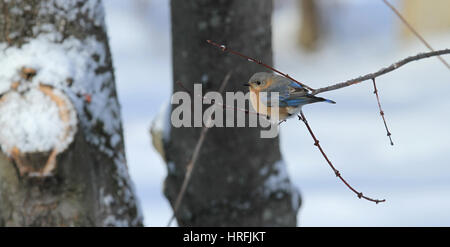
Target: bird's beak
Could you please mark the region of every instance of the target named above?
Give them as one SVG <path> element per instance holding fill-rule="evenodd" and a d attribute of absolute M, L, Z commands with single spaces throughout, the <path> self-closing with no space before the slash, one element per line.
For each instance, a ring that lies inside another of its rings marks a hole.
<path fill-rule="evenodd" d="M 247 83 L 243 84 L 243 86 L 245 86 L 249 87 L 251 85 Z"/>

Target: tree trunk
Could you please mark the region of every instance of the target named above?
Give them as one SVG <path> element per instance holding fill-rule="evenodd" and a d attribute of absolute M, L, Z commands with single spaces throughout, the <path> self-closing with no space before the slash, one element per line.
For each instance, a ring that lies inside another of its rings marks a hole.
<path fill-rule="evenodd" d="M 298 191 L 292 186 L 285 170 L 286 168 L 281 157 L 278 138 L 268 139 L 260 139 L 260 128 L 212 128 L 207 135 L 185 196 L 176 216 L 179 225 L 184 226 L 296 226 L 296 214 L 300 204 Z M 271 24 L 272 0 L 229 0 L 225 1 L 197 0 L 188 1 L 182 0 L 172 0 L 171 4 L 173 69 L 174 91 L 184 91 L 176 82 L 179 81 L 192 91 L 194 83 L 202 83 L 204 91 L 217 91 L 226 74 L 233 69 L 232 77 L 225 91 L 246 91 L 242 84 L 247 82 L 253 73 L 264 69 L 239 57 L 226 54 L 206 43 L 207 39 L 213 40 L 260 59 L 268 64 L 272 64 Z M 164 193 L 173 205 L 185 175 L 185 170 L 202 128 L 171 128 L 168 139 L 164 141 L 164 157 L 168 165 L 168 175 L 165 181 Z"/>
<path fill-rule="evenodd" d="M 319 17 L 318 8 L 316 0 L 299 0 L 299 12 L 301 12 L 301 17 L 302 19 L 299 31 L 299 45 L 307 51 L 313 51 L 317 48 L 320 32 Z"/>
<path fill-rule="evenodd" d="M 447 13 L 450 8 L 450 1 L 446 0 L 423 1 L 419 0 L 403 0 L 400 5 L 401 6 L 400 11 L 404 17 L 418 32 L 426 37 L 435 33 L 444 35 L 448 33 L 450 29 L 450 15 Z M 396 20 L 396 25 L 400 27 L 401 35 L 409 39 L 417 39 L 410 29 L 399 20 Z"/>
<path fill-rule="evenodd" d="M 54 0 L 17 0 L 0 2 L 0 147 L 0 226 L 142 226 L 142 219 L 126 165 L 119 106 L 116 93 L 112 63 L 105 27 L 103 7 L 100 1 L 94 0 L 83 1 L 77 0 L 60 1 Z"/>

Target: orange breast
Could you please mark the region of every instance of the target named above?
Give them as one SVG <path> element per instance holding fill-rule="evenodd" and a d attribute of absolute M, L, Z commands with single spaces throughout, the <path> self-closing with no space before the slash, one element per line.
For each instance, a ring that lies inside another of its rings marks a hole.
<path fill-rule="evenodd" d="M 262 115 L 271 116 L 271 112 L 273 107 L 267 107 L 260 99 L 259 91 L 252 89 L 250 89 L 250 101 L 252 105 L 252 106 L 256 111 L 257 112 Z M 286 119 L 289 115 L 287 107 L 275 107 L 278 108 L 279 120 L 282 120 Z"/>

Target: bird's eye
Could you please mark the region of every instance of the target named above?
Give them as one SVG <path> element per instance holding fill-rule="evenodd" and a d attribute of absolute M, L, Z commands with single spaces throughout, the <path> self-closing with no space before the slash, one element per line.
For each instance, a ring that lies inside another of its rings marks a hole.
<path fill-rule="evenodd" d="M 257 85 L 261 85 L 261 82 L 260 81 L 256 81 L 256 83 Z"/>

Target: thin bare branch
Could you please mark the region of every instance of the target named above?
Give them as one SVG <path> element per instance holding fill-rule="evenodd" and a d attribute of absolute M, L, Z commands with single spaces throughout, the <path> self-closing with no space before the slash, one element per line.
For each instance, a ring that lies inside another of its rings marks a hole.
<path fill-rule="evenodd" d="M 293 81 L 303 87 L 307 89 L 312 91 L 313 89 L 310 87 L 296 80 L 287 74 L 284 73 L 266 64 L 261 61 L 248 56 L 236 51 L 232 50 L 228 48 L 224 45 L 221 45 L 210 40 L 207 40 L 208 43 L 219 48 L 224 52 L 226 51 L 235 55 L 237 55 L 246 59 L 250 62 L 254 62 L 255 63 L 263 66 L 287 78 Z"/>
<path fill-rule="evenodd" d="M 170 226 L 176 215 L 178 211 L 180 205 L 183 199 L 193 171 L 200 152 L 201 148 L 203 144 L 207 133 L 209 129 L 207 126 L 209 126 L 212 120 L 210 116 L 201 131 L 200 136 L 197 142 L 192 156 L 190 160 L 186 166 L 186 171 L 184 179 L 182 185 L 175 202 L 173 211 L 174 211 L 172 216 L 169 220 L 167 226 Z M 219 93 L 223 92 L 231 76 L 232 72 L 230 70 L 225 77 L 219 89 Z M 184 88 L 180 82 L 179 84 Z"/>
<path fill-rule="evenodd" d="M 391 137 L 391 133 L 388 128 L 385 118 L 385 115 L 383 110 L 382 109 L 379 96 L 378 91 L 375 80 L 375 78 L 372 78 L 374 88 L 374 92 L 373 92 L 376 96 L 377 101 L 379 109 L 380 114 L 384 123 L 385 128 L 390 141 L 390 143 L 393 147 L 394 144 Z"/>
<path fill-rule="evenodd" d="M 418 33 L 415 29 L 402 15 L 390 2 L 386 0 L 382 0 L 399 18 L 405 25 L 421 42 L 431 51 L 435 51 L 431 46 L 423 37 L 423 36 Z M 450 69 L 450 65 L 440 56 L 437 56 L 440 61 L 449 69 Z"/>
<path fill-rule="evenodd" d="M 434 51 L 432 52 L 420 53 L 414 56 L 411 56 L 401 60 L 387 67 L 381 69 L 373 73 L 368 74 L 352 79 L 348 80 L 344 82 L 337 83 L 330 86 L 325 87 L 317 89 L 312 91 L 311 94 L 315 95 L 321 93 L 335 90 L 353 85 L 361 82 L 366 80 L 370 80 L 397 69 L 406 64 L 411 62 L 427 58 L 446 54 L 450 54 L 450 49 L 446 49 L 442 50 Z"/>
<path fill-rule="evenodd" d="M 393 144 L 384 116 L 379 99 L 378 93 L 376 87 L 375 78 L 382 75 L 390 72 L 410 62 L 420 60 L 426 58 L 447 54 L 450 54 L 450 49 L 441 50 L 424 53 L 420 53 L 414 56 L 411 56 L 401 60 L 387 67 L 381 69 L 376 72 L 365 75 L 329 86 L 317 89 L 313 89 L 274 68 L 255 59 L 247 56 L 236 51 L 230 50 L 226 46 L 218 44 L 207 39 L 208 43 L 219 48 L 223 51 L 227 51 L 231 53 L 247 59 L 248 61 L 256 63 L 284 76 L 289 79 L 295 82 L 311 91 L 310 94 L 314 95 L 325 92 L 335 90 L 353 85 L 369 79 L 373 80 L 375 90 L 374 93 L 376 94 L 379 107 L 388 135 L 391 140 L 391 144 Z M 374 199 L 364 196 L 362 192 L 359 192 L 355 189 L 342 177 L 340 173 L 333 165 L 323 150 L 319 143 L 319 141 L 315 136 L 304 115 L 303 112 L 300 112 L 299 119 L 303 121 L 314 141 L 314 145 L 316 145 L 323 156 L 336 175 L 346 186 L 359 197 L 376 203 L 385 202 L 385 200 Z"/>
<path fill-rule="evenodd" d="M 298 81 L 286 74 L 256 59 L 250 57 L 241 53 L 230 49 L 223 45 L 218 44 L 210 40 L 207 40 L 208 43 L 214 46 L 219 48 L 223 51 L 226 51 L 239 56 L 247 59 L 248 61 L 256 63 L 269 69 L 293 81 L 311 91 L 312 96 L 313 95 L 342 88 L 356 84 L 366 80 L 370 80 L 377 77 L 390 72 L 397 69 L 406 64 L 410 62 L 419 60 L 435 56 L 450 54 L 450 49 L 446 49 L 423 53 L 420 53 L 416 55 L 405 58 L 387 67 L 381 69 L 376 72 L 368 74 L 362 76 L 329 86 L 317 89 L 314 89 Z"/>
<path fill-rule="evenodd" d="M 299 120 L 302 120 L 307 128 L 314 141 L 314 145 L 318 148 L 322 155 L 325 159 L 337 177 L 353 192 L 359 197 L 357 198 L 362 198 L 376 203 L 377 204 L 381 202 L 385 202 L 385 199 L 381 200 L 377 199 L 373 199 L 369 197 L 365 196 L 364 196 L 362 192 L 359 192 L 355 189 L 342 177 L 340 173 L 334 166 L 327 156 L 319 143 L 319 141 L 315 136 L 305 116 L 301 110 L 299 117 Z"/>
<path fill-rule="evenodd" d="M 176 85 L 177 84 L 184 90 L 192 96 L 193 96 L 193 93 L 183 85 L 180 81 L 176 81 Z"/>

